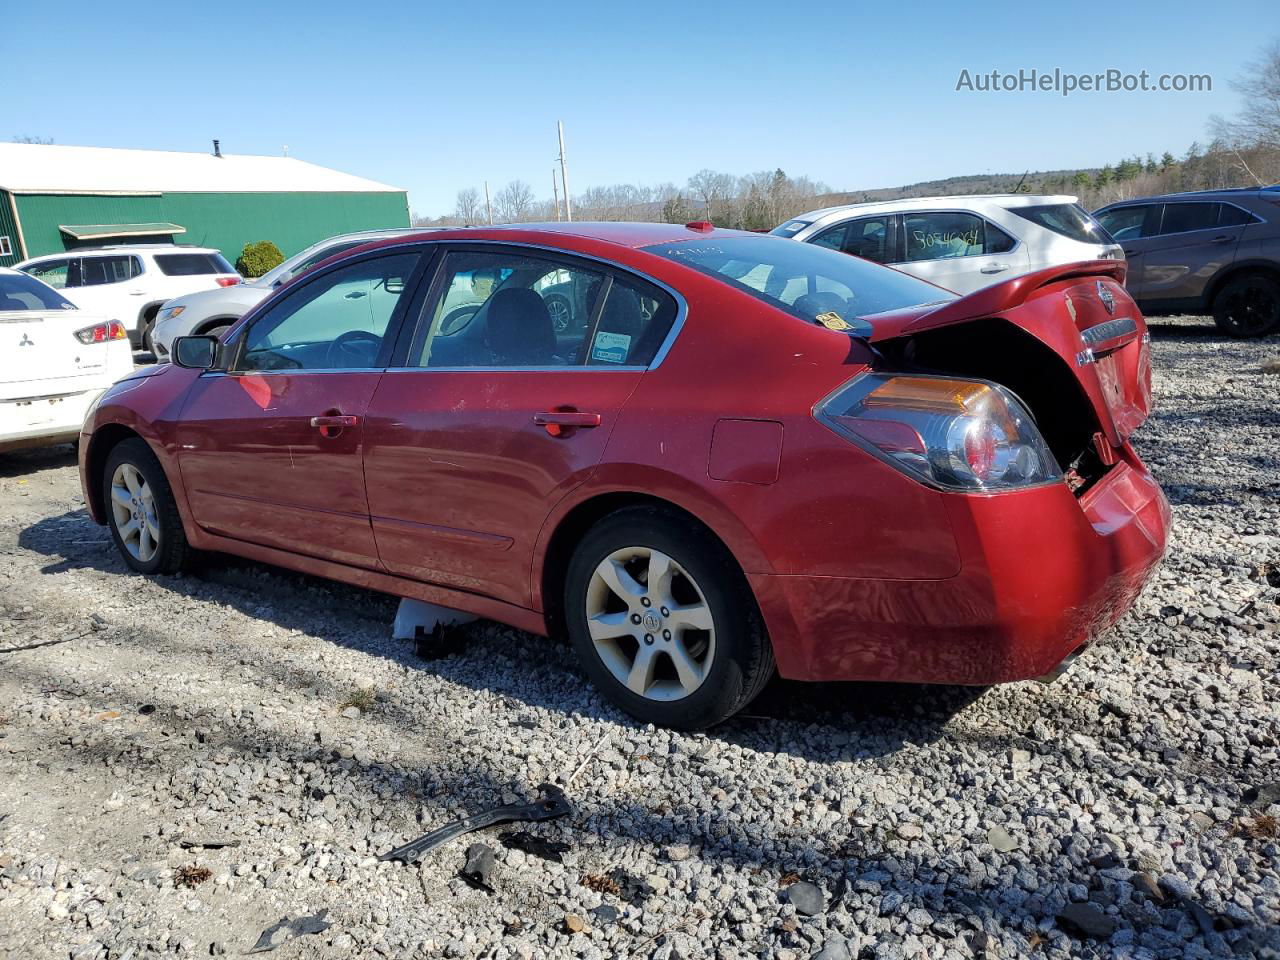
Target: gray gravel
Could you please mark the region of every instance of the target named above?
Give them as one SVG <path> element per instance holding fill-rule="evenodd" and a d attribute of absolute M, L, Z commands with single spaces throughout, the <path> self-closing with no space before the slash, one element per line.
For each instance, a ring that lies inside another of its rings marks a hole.
<path fill-rule="evenodd" d="M 1198 319 L 1156 324 L 1158 410 L 1138 443 L 1175 503 L 1176 528 L 1167 562 L 1132 614 L 1052 688 L 1020 683 L 988 691 L 776 683 L 745 716 L 701 737 L 637 726 L 582 684 L 565 647 L 483 621 L 469 626 L 465 652 L 426 664 L 388 634 L 394 599 L 237 561 L 213 561 L 196 575 L 156 581 L 128 574 L 101 531 L 86 520 L 66 449 L 0 457 L 0 651 L 0 703 L 0 955 L 16 959 L 242 955 L 268 926 L 324 912 L 329 928 L 284 942 L 274 956 L 727 958 L 1210 957 L 1279 955 L 1280 714 L 1275 688 L 1280 651 L 1280 378 L 1258 372 L 1280 343 L 1227 343 Z M 502 846 L 499 827 L 452 841 L 415 867 L 378 862 L 375 855 L 433 827 L 491 804 L 532 798 L 540 782 L 567 784 L 577 815 L 526 829 L 570 846 L 561 863 Z M 479 840 L 497 853 L 489 893 L 458 878 L 468 846 Z"/>

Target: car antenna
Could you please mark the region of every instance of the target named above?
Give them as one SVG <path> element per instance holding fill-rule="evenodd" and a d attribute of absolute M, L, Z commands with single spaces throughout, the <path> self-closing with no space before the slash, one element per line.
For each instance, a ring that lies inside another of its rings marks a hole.
<path fill-rule="evenodd" d="M 1019 193 L 1024 183 L 1029 172 L 1029 170 L 1025 171 L 1015 188 L 1012 192 L 1015 194 Z"/>

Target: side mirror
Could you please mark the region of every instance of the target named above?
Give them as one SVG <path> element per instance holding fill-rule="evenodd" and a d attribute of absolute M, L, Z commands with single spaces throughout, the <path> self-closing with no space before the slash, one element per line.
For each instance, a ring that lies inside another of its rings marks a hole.
<path fill-rule="evenodd" d="M 272 285 L 273 289 L 281 286 L 292 279 L 292 273 L 286 272 L 274 281 Z"/>
<path fill-rule="evenodd" d="M 184 336 L 175 339 L 172 352 L 173 363 L 180 367 L 203 370 L 211 369 L 215 365 L 219 342 L 217 338 L 212 336 Z"/>

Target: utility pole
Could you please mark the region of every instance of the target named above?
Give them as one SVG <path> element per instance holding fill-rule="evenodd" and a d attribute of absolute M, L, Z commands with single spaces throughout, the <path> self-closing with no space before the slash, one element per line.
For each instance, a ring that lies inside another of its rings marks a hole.
<path fill-rule="evenodd" d="M 488 224 L 492 226 L 493 224 L 493 215 L 490 197 L 489 186 L 487 180 L 484 182 L 485 198 L 487 214 Z"/>
<path fill-rule="evenodd" d="M 565 204 L 565 221 L 572 222 L 570 195 L 567 179 L 567 168 L 564 145 L 563 122 L 557 121 L 560 151 L 559 160 L 560 164 L 561 182 L 563 189 Z"/>
<path fill-rule="evenodd" d="M 552 183 L 553 181 L 553 193 L 555 208 L 555 218 L 558 223 L 561 219 L 561 212 L 557 176 L 555 168 L 553 168 Z"/>

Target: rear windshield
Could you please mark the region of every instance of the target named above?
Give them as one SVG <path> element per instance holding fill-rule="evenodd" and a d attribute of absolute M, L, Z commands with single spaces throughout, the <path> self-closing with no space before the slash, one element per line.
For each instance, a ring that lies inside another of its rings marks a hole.
<path fill-rule="evenodd" d="M 163 274 L 169 276 L 182 276 L 216 274 L 231 274 L 236 272 L 220 253 L 174 253 L 172 254 L 156 254 L 154 258 Z"/>
<path fill-rule="evenodd" d="M 11 312 L 33 310 L 70 310 L 75 309 L 74 305 L 45 283 L 21 273 L 14 274 L 0 273 L 0 312 Z"/>
<path fill-rule="evenodd" d="M 845 320 L 921 304 L 955 299 L 953 294 L 931 284 L 895 270 L 819 246 L 766 236 L 746 237 L 733 236 L 704 241 L 690 240 L 649 246 L 643 249 L 701 271 L 806 321 L 832 313 Z"/>
<path fill-rule="evenodd" d="M 1110 244 L 1115 242 L 1098 221 L 1077 204 L 1053 204 L 1008 208 L 1010 212 L 1064 237 L 1088 244 Z"/>

